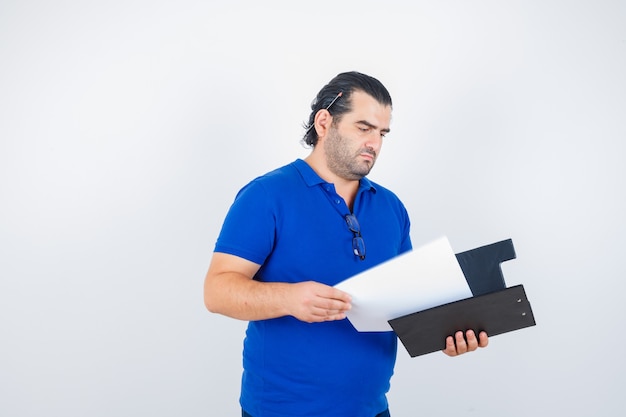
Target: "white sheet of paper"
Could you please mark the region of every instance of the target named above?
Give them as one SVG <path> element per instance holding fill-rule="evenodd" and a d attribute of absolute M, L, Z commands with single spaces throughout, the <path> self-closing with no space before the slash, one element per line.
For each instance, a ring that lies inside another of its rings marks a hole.
<path fill-rule="evenodd" d="M 350 294 L 352 298 L 352 308 L 346 315 L 357 331 L 392 331 L 388 320 L 447 303 L 470 297 L 472 294 L 454 253 L 446 237 L 442 237 L 428 244 L 401 255 L 339 283 L 335 287 Z"/>

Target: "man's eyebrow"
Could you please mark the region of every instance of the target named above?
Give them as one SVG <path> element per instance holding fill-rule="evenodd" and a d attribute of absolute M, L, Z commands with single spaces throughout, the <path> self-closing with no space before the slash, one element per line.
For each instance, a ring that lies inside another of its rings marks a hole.
<path fill-rule="evenodd" d="M 359 124 L 361 124 L 373 129 L 377 129 L 378 127 L 375 125 L 365 120 L 360 120 L 354 123 Z M 387 128 L 385 129 L 381 129 L 381 132 L 385 133 L 389 133 L 391 129 Z"/>

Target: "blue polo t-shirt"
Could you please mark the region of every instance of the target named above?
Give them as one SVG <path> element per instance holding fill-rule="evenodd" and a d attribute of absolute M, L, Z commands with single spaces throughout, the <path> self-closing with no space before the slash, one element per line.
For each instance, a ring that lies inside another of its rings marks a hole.
<path fill-rule="evenodd" d="M 261 265 L 254 279 L 265 282 L 287 282 L 318 281 L 332 286 L 354 275 L 411 249 L 409 232 L 410 224 L 406 209 L 394 193 L 366 179 L 362 178 L 352 210 L 359 222 L 366 249 L 366 257 L 363 261 L 353 253 L 352 234 L 344 218 L 350 212 L 344 201 L 335 191 L 334 185 L 321 179 L 305 161 L 299 159 L 292 163 L 253 180 L 239 192 L 227 215 L 214 251 L 235 255 Z M 394 332 L 357 332 L 348 320 L 318 323 L 305 323 L 288 316 L 274 319 L 249 322 L 244 342 L 242 388 L 240 400 L 242 407 L 254 417 L 371 417 L 387 409 L 386 395 L 396 358 L 397 340 Z"/>

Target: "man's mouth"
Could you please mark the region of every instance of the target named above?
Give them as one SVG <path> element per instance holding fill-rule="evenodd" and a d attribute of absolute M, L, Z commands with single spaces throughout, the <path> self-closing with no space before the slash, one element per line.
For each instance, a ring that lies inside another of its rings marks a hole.
<path fill-rule="evenodd" d="M 373 151 L 364 151 L 360 153 L 360 156 L 370 160 L 374 160 L 376 157 L 376 153 Z"/>

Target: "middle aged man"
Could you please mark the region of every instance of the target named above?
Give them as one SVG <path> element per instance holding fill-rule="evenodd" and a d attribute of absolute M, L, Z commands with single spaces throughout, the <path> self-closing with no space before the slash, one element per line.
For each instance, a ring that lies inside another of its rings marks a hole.
<path fill-rule="evenodd" d="M 344 315 L 351 307 L 350 295 L 332 287 L 343 280 L 411 249 L 409 217 L 404 206 L 394 193 L 366 178 L 380 154 L 384 136 L 389 132 L 392 104 L 388 91 L 377 79 L 357 72 L 340 73 L 320 90 L 313 105 L 304 142 L 313 147 L 310 155 L 255 179 L 239 192 L 225 219 L 205 281 L 205 304 L 210 311 L 249 322 L 244 343 L 242 388 L 240 400 L 243 416 L 260 417 L 389 417 L 387 396 L 397 351 L 397 338 L 393 332 L 357 332 Z M 454 356 L 488 345 L 487 334 L 481 333 L 478 340 L 472 331 L 458 332 L 447 339 L 444 353 Z"/>

